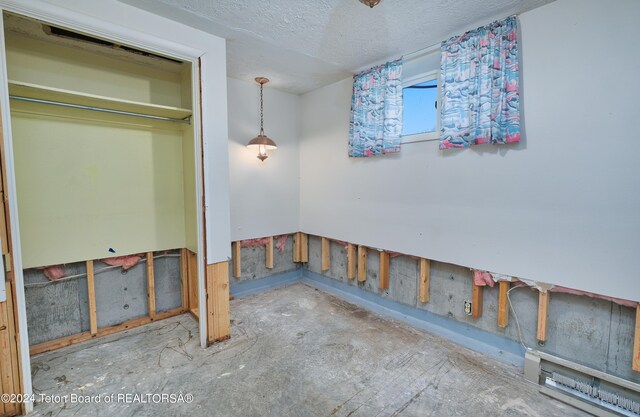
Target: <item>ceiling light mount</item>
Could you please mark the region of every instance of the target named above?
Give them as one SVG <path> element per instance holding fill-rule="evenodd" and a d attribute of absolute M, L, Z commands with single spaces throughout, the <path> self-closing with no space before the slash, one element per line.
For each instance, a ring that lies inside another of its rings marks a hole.
<path fill-rule="evenodd" d="M 274 141 L 264 134 L 263 123 L 263 88 L 264 84 L 268 83 L 270 79 L 263 77 L 256 77 L 255 80 L 260 86 L 260 130 L 259 135 L 253 138 L 247 145 L 248 148 L 253 148 L 258 150 L 257 158 L 263 161 L 268 158 L 267 150 L 277 149 L 277 145 Z"/>
<path fill-rule="evenodd" d="M 383 0 L 358 0 L 362 3 L 372 8 L 380 3 Z"/>

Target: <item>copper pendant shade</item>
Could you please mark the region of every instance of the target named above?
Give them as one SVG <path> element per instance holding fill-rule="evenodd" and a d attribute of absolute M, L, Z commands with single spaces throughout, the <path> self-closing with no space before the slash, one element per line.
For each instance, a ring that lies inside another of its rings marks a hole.
<path fill-rule="evenodd" d="M 372 8 L 380 3 L 383 0 L 358 0 L 362 3 Z"/>
<path fill-rule="evenodd" d="M 255 148 L 259 151 L 257 157 L 262 161 L 268 158 L 267 151 L 277 149 L 276 143 L 271 139 L 265 135 L 263 127 L 263 88 L 264 84 L 268 83 L 269 79 L 262 77 L 258 77 L 254 79 L 260 86 L 260 131 L 259 135 L 250 140 L 246 147 Z"/>

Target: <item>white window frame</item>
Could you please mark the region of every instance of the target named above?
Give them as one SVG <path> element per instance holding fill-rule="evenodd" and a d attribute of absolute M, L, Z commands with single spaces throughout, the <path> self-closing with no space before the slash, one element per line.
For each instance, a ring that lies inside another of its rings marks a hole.
<path fill-rule="evenodd" d="M 436 110 L 436 130 L 433 132 L 420 133 L 407 135 L 402 135 L 402 144 L 432 141 L 438 140 L 440 136 L 440 119 L 441 97 L 441 92 L 439 74 L 439 70 L 433 70 L 403 80 L 402 85 L 403 89 L 418 84 L 436 79 L 437 89 L 436 100 L 438 104 Z"/>

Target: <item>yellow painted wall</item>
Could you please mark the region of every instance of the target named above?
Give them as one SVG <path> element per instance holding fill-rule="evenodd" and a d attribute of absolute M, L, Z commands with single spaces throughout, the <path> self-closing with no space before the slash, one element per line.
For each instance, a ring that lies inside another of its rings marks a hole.
<path fill-rule="evenodd" d="M 195 193 L 195 172 L 193 126 L 12 100 L 11 107 L 19 218 L 23 263 L 26 268 L 185 247 L 197 252 L 197 207 Z M 186 108 L 191 108 L 191 83 L 190 64 L 163 63 L 154 65 L 131 62 L 110 55 L 108 47 L 101 54 L 9 32 L 6 36 L 8 73 L 11 80 L 132 101 Z"/>
<path fill-rule="evenodd" d="M 183 76 L 184 70 L 176 64 L 175 72 L 165 71 L 157 68 L 108 57 L 109 48 L 105 48 L 105 54 L 98 54 L 34 39 L 9 32 L 6 37 L 6 42 L 9 80 L 24 82 L 91 94 L 162 105 L 187 108 L 191 107 L 190 94 L 182 94 Z"/>
<path fill-rule="evenodd" d="M 128 123 L 129 118 L 98 114 L 94 112 L 61 109 L 43 105 L 12 103 L 12 120 L 19 216 L 24 268 L 151 251 L 185 247 L 185 196 L 183 180 L 183 155 L 182 130 L 174 124 L 162 123 L 148 125 Z M 32 114 L 33 110 L 54 115 Z M 108 252 L 109 247 L 116 251 L 115 255 Z"/>

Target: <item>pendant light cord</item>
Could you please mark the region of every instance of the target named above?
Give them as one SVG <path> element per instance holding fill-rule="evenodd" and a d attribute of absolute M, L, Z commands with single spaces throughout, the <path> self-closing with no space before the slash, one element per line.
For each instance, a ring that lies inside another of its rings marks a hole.
<path fill-rule="evenodd" d="M 260 131 L 260 135 L 263 136 L 264 136 L 263 122 L 263 84 L 260 84 Z"/>

